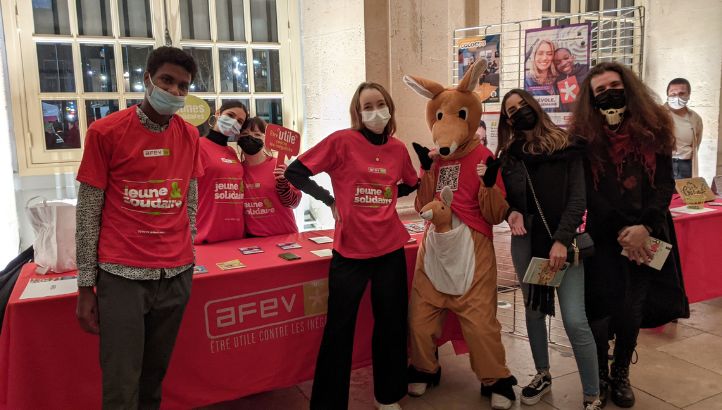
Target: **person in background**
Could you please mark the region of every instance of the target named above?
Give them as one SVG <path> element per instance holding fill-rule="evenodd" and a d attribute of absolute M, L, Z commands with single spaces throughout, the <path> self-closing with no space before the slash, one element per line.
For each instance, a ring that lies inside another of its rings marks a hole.
<path fill-rule="evenodd" d="M 244 211 L 246 236 L 253 237 L 261 237 L 299 232 L 292 209 L 296 208 L 301 200 L 301 192 L 295 187 L 291 185 L 284 175 L 287 166 L 283 164 L 277 164 L 277 160 L 265 147 L 266 122 L 257 116 L 248 120 L 238 140 L 238 145 L 242 152 L 243 161 L 245 194 L 244 203 Z"/>
<path fill-rule="evenodd" d="M 512 210 L 507 218 L 512 232 L 511 251 L 513 263 L 524 295 L 526 320 L 528 335 L 537 374 L 521 392 L 521 403 L 534 406 L 552 388 L 548 348 L 547 316 L 555 314 L 554 287 L 522 282 L 532 257 L 550 259 L 550 272 L 558 272 L 567 263 L 568 249 L 574 239 L 577 228 L 581 225 L 586 203 L 583 163 L 584 146 L 554 124 L 535 99 L 527 91 L 515 89 L 508 92 L 502 102 L 502 111 L 499 122 L 499 146 L 497 154 L 502 162 L 502 174 L 509 204 Z M 601 406 L 595 342 L 585 314 L 584 299 L 584 265 L 580 260 L 578 265 L 568 267 L 557 290 L 563 324 L 572 346 L 582 384 L 584 410 L 600 410 Z"/>
<path fill-rule="evenodd" d="M 703 134 L 703 123 L 701 117 L 687 106 L 691 95 L 691 87 L 689 81 L 683 78 L 675 78 L 667 85 L 667 100 L 664 106 L 670 111 L 674 126 L 675 148 L 673 152 L 673 171 L 674 179 L 690 178 L 698 176 L 698 153 Z"/>
<path fill-rule="evenodd" d="M 244 195 L 243 168 L 234 149 L 228 145 L 229 139 L 237 139 L 248 116 L 248 110 L 240 100 L 226 100 L 208 121 L 209 129 L 207 136 L 200 138 L 200 160 L 205 174 L 198 181 L 199 202 L 198 207 L 196 245 L 243 238 L 244 232 L 243 199 Z"/>
<path fill-rule="evenodd" d="M 675 187 L 672 175 L 673 126 L 668 112 L 654 101 L 651 92 L 631 70 L 615 62 L 603 62 L 592 68 L 582 84 L 569 133 L 581 136 L 588 141 L 585 162 L 587 205 L 586 231 L 593 237 L 595 255 L 585 260 L 585 304 L 587 316 L 595 338 L 600 376 L 600 394 L 603 404 L 609 395 L 617 406 L 625 408 L 635 405 L 635 396 L 629 380 L 629 370 L 640 327 L 657 327 L 680 317 L 689 317 L 689 308 L 681 274 L 675 234 L 669 207 Z M 672 249 L 660 271 L 647 266 L 653 255 L 649 241 L 652 236 L 672 245 Z M 608 356 L 610 326 L 616 337 L 610 375 Z"/>
<path fill-rule="evenodd" d="M 361 298 L 370 281 L 372 307 L 375 321 L 372 341 L 374 393 L 380 409 L 400 409 L 398 403 L 407 393 L 407 325 L 408 295 L 406 257 L 404 247 L 410 238 L 396 211 L 396 199 L 412 192 L 418 187 L 418 177 L 404 144 L 393 136 L 396 129 L 394 104 L 388 93 L 380 84 L 365 82 L 358 86 L 350 104 L 351 128 L 335 132 L 301 155 L 286 170 L 285 176 L 293 185 L 330 207 L 336 222 L 332 257 L 329 274 L 328 314 L 316 367 L 310 409 L 346 409 L 348 405 L 355 323 Z M 325 171 L 330 177 L 335 197 L 311 180 L 311 176 Z"/>
<path fill-rule="evenodd" d="M 199 162 L 200 149 L 197 129 L 174 114 L 185 105 L 185 97 L 197 73 L 197 66 L 192 56 L 177 47 L 159 47 L 149 54 L 144 75 L 145 95 L 142 103 L 109 115 L 94 122 L 87 131 L 83 156 L 77 176 L 80 185 L 78 194 L 76 240 L 78 275 L 78 294 L 76 315 L 82 330 L 100 336 L 100 366 L 102 373 L 102 406 L 106 409 L 158 409 L 161 404 L 161 387 L 190 294 L 194 260 L 193 242 L 197 201 L 197 180 L 203 172 Z"/>

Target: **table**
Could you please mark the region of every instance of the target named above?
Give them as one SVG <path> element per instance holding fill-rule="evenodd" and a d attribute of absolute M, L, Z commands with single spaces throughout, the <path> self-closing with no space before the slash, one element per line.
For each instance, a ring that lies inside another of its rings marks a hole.
<path fill-rule="evenodd" d="M 318 258 L 310 250 L 329 248 L 331 244 L 317 245 L 307 238 L 322 235 L 332 236 L 333 231 L 320 231 L 266 238 L 254 238 L 197 247 L 197 263 L 208 268 L 208 273 L 194 275 L 192 292 L 163 387 L 163 408 L 176 409 L 202 406 L 273 389 L 287 387 L 311 379 L 324 325 L 329 258 Z M 75 294 L 34 299 L 18 300 L 31 277 L 36 277 L 32 263 L 23 268 L 8 305 L 0 339 L 0 409 L 81 409 L 100 408 L 101 392 L 101 374 L 98 362 L 98 338 L 81 331 L 75 319 Z M 353 361 L 354 368 L 371 365 L 371 336 L 373 323 L 368 291 L 360 308 L 356 332 Z M 220 271 L 216 262 L 239 258 L 248 267 L 233 271 Z M 416 242 L 405 247 L 410 285 L 418 247 Z M 448 321 L 445 340 L 461 336 L 455 321 Z M 243 256 L 237 248 L 259 245 L 265 253 Z M 298 242 L 303 248 L 284 251 L 275 245 L 282 242 Z M 293 252 L 302 257 L 296 261 L 285 261 L 277 256 L 281 252 Z"/>
<path fill-rule="evenodd" d="M 673 218 L 686 290 L 689 302 L 693 303 L 722 296 L 722 254 L 720 244 L 722 244 L 722 207 L 705 204 L 706 208 L 714 209 L 716 211 L 691 215 L 687 214 L 673 214 Z M 679 197 L 679 195 L 674 195 L 670 208 L 674 208 L 685 205 Z M 722 204 L 722 199 L 716 198 L 714 202 Z"/>

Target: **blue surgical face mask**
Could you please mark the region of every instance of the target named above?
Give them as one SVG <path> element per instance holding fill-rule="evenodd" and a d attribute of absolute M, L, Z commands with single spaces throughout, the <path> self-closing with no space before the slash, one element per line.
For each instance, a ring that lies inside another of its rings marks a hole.
<path fill-rule="evenodd" d="M 146 87 L 145 93 L 145 97 L 156 112 L 162 115 L 171 115 L 185 106 L 185 96 L 176 96 L 168 92 L 157 86 L 149 79 L 151 87 Z"/>
<path fill-rule="evenodd" d="M 235 119 L 226 115 L 222 115 L 217 118 L 217 126 L 220 133 L 235 140 L 237 136 L 241 130 L 241 124 Z"/>

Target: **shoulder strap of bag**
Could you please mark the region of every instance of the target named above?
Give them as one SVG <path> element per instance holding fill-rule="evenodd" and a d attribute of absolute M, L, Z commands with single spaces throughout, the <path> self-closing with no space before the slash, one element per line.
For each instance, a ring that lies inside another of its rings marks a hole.
<path fill-rule="evenodd" d="M 538 200 L 527 168 L 523 160 L 521 162 L 525 172 L 526 179 L 530 188 L 532 195 L 541 218 L 543 223 L 550 238 L 550 239 L 554 240 L 548 224 L 545 217 Z"/>

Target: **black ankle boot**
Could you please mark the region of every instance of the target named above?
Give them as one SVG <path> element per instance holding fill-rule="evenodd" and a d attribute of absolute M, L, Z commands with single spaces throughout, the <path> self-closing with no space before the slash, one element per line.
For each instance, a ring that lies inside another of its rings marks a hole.
<path fill-rule="evenodd" d="M 607 401 L 609 396 L 610 383 L 609 372 L 607 368 L 602 368 L 599 372 L 599 399 L 602 403 L 602 407 L 606 406 Z"/>
<path fill-rule="evenodd" d="M 611 398 L 613 403 L 619 407 L 624 408 L 628 408 L 634 406 L 635 402 L 635 396 L 629 380 L 629 366 L 616 366 L 614 362 L 611 367 Z"/>

